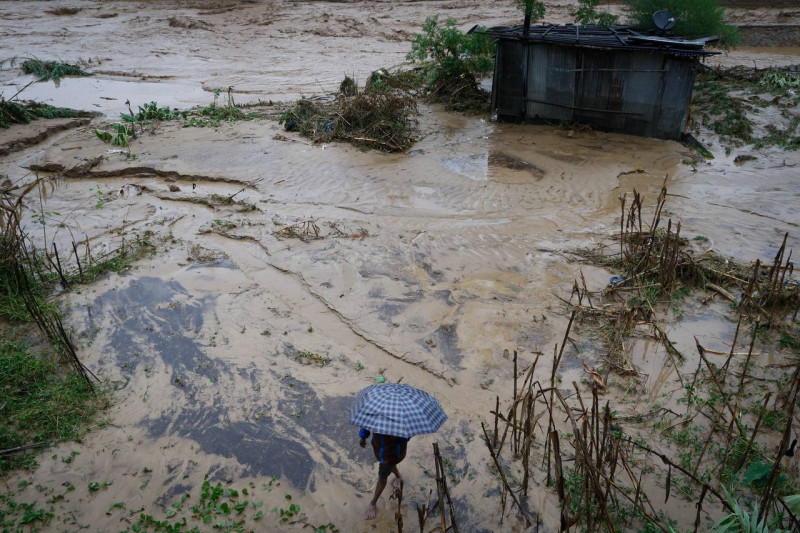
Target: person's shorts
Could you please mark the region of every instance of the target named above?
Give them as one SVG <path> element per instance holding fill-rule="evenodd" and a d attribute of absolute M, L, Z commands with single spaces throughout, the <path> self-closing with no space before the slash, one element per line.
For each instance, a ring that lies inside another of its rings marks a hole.
<path fill-rule="evenodd" d="M 379 469 L 378 473 L 379 475 L 379 479 L 388 479 L 388 478 L 394 467 L 396 467 L 398 463 L 384 464 L 379 464 Z"/>

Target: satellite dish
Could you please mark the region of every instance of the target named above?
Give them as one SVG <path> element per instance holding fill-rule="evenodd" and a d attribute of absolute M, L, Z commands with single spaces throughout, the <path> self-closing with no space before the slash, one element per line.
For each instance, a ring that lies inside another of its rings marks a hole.
<path fill-rule="evenodd" d="M 676 24 L 676 20 L 675 15 L 668 10 L 660 10 L 653 14 L 653 20 L 657 28 L 664 31 L 670 30 L 674 28 Z"/>

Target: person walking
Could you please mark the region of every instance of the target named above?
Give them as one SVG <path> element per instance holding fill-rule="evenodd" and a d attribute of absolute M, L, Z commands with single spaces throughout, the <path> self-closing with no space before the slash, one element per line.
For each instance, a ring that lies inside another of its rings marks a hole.
<path fill-rule="evenodd" d="M 406 457 L 407 443 L 411 439 L 374 433 L 371 442 L 375 456 L 379 463 L 378 472 L 378 479 L 373 497 L 365 514 L 367 520 L 375 519 L 377 512 L 377 502 L 386 486 L 391 472 L 396 476 L 392 486 L 398 490 L 402 487 L 403 479 L 396 466 Z M 370 431 L 363 427 L 359 429 L 360 447 L 365 448 L 367 439 L 370 435 Z"/>
<path fill-rule="evenodd" d="M 365 448 L 367 439 L 372 434 L 372 445 L 375 456 L 379 463 L 378 478 L 374 494 L 365 514 L 366 520 L 374 519 L 377 514 L 377 502 L 386 486 L 391 472 L 395 475 L 394 486 L 398 488 L 402 487 L 403 479 L 396 466 L 405 458 L 409 439 L 415 435 L 436 432 L 446 420 L 447 416 L 437 400 L 422 390 L 403 384 L 384 384 L 369 386 L 358 393 L 351 409 L 351 424 L 359 426 L 360 447 Z"/>

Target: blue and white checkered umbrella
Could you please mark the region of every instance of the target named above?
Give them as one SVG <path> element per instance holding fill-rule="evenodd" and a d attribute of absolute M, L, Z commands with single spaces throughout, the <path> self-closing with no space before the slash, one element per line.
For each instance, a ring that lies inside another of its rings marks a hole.
<path fill-rule="evenodd" d="M 359 392 L 351 409 L 351 423 L 375 433 L 405 438 L 420 434 L 436 432 L 446 420 L 447 416 L 437 400 L 422 390 L 403 384 L 371 385 Z"/>

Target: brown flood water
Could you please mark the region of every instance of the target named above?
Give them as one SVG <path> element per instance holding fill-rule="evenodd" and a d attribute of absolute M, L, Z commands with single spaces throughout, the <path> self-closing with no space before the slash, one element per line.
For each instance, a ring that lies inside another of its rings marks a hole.
<path fill-rule="evenodd" d="M 131 145 L 135 161 L 108 150 L 84 124 L 0 159 L 0 173 L 12 180 L 27 179 L 33 168 L 61 172 L 103 155 L 103 162 L 76 178 L 65 178 L 43 203 L 52 214 L 45 238 L 66 251 L 72 239 L 89 242 L 96 256 L 149 231 L 164 242 L 155 257 L 63 297 L 84 363 L 117 388 L 107 424 L 78 443 L 63 444 L 43 453 L 38 470 L 4 480 L 12 488 L 23 478 L 58 491 L 68 481 L 78 488 L 57 505 L 52 530 L 120 530 L 128 525 L 108 508 L 118 500 L 157 516 L 183 493 L 197 494 L 204 477 L 242 487 L 253 481 L 265 509 L 285 505 L 284 493 L 292 493 L 313 524 L 333 522 L 343 531 L 392 531 L 393 512 L 385 494 L 374 523 L 361 519 L 376 480 L 371 453 L 360 449 L 347 411 L 354 394 L 380 374 L 426 389 L 440 400 L 450 418 L 438 435 L 413 438 L 401 470 L 406 477 L 406 524 L 416 524 L 413 502 L 422 503 L 433 486 L 431 443 L 437 440 L 453 466 L 452 492 L 464 531 L 523 530 L 513 515 L 500 526 L 498 489 L 479 430 L 498 396 L 508 399 L 512 368 L 502 351 L 517 349 L 526 363 L 561 340 L 569 312 L 556 296 L 567 296 L 580 267 L 564 252 L 603 241 L 617 229 L 618 195 L 638 189 L 652 206 L 665 177 L 670 195 L 666 208 L 687 236 L 704 235 L 715 251 L 744 259 L 770 258 L 786 231 L 797 248 L 800 154 L 773 149 L 725 151 L 708 131 L 701 132 L 717 158 L 691 167 L 692 152 L 679 143 L 542 126 L 508 125 L 423 107 L 419 119 L 423 137 L 406 155 L 365 152 L 346 145 L 310 145 L 267 119 L 184 130 L 178 122 L 159 125 Z M 411 36 L 425 16 L 443 12 L 464 25 L 514 23 L 519 17 L 510 2 L 70 2 L 82 10 L 71 16 L 42 15 L 40 2 L 5 4 L 0 19 L 5 55 L 101 59 L 98 77 L 32 85 L 25 96 L 117 116 L 126 99 L 185 107 L 211 102 L 211 88 L 233 86 L 236 101 L 285 100 L 335 89 L 345 72 L 363 81 L 372 69 L 402 63 Z M 661 348 L 638 340 L 631 347 L 632 358 L 647 378 L 632 391 L 621 379 L 606 396 L 626 414 L 643 413 L 679 387 Z M 711 349 L 725 350 L 736 326 L 725 319 L 723 303 L 712 303 L 666 319 L 679 349 L 691 355 L 696 335 Z M 545 531 L 558 529 L 557 499 L 537 473 L 529 507 L 540 512 Z M 599 364 L 600 353 L 566 351 L 563 383 L 586 379 L 581 363 Z M 283 226 L 311 219 L 320 227 L 320 238 L 304 242 L 275 235 Z M 215 194 L 250 202 L 256 209 L 191 203 Z M 332 359 L 327 367 L 303 366 L 296 357 L 304 349 Z M 591 290 L 606 286 L 610 272 L 583 266 Z M 7 69 L 0 76 L 6 94 L 31 80 Z M 570 20 L 564 1 L 550 12 L 553 21 Z M 114 481 L 96 495 L 86 492 L 89 481 Z M 732 160 L 742 152 L 759 158 L 737 167 Z M 695 515 L 673 498 L 667 511 Z M 260 490 L 274 476 L 280 477 L 280 489 Z M 81 452 L 70 465 L 58 459 L 73 450 Z M 268 513 L 261 527 L 271 531 L 278 521 Z"/>

